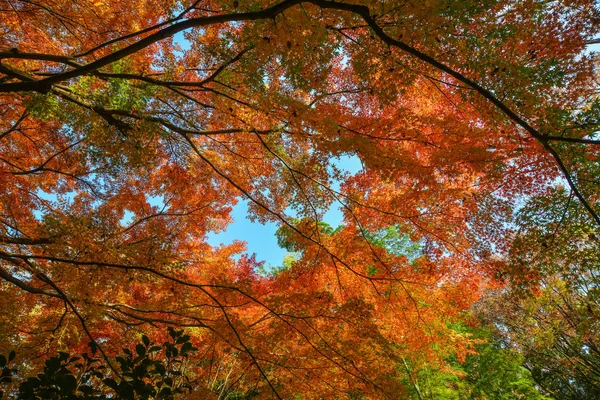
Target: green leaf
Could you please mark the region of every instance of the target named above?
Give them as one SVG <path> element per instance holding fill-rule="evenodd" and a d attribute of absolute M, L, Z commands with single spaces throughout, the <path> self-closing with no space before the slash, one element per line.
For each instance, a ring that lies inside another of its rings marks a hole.
<path fill-rule="evenodd" d="M 155 367 L 156 372 L 161 375 L 164 375 L 166 372 L 166 367 L 162 364 L 157 364 Z"/>
<path fill-rule="evenodd" d="M 190 342 L 185 342 L 181 348 L 181 353 L 182 355 L 186 355 L 187 353 L 193 349 L 193 347 L 191 343 Z"/>
<path fill-rule="evenodd" d="M 136 347 L 136 353 L 137 353 L 139 357 L 144 357 L 144 356 L 146 353 L 146 348 L 141 344 L 137 344 Z"/>
<path fill-rule="evenodd" d="M 53 357 L 51 358 L 45 362 L 45 367 L 44 369 L 46 374 L 49 375 L 58 371 L 60 367 L 60 361 L 59 357 Z"/>
<path fill-rule="evenodd" d="M 176 334 L 175 330 L 171 327 L 167 327 L 168 333 L 171 337 L 171 338 L 175 339 L 176 338 Z"/>
<path fill-rule="evenodd" d="M 185 335 L 180 337 L 176 340 L 176 344 L 181 344 L 189 341 L 190 340 L 190 336 L 189 335 Z"/>
<path fill-rule="evenodd" d="M 161 347 L 159 346 L 152 346 L 149 350 L 148 348 L 148 353 L 153 353 L 161 350 Z"/>
<path fill-rule="evenodd" d="M 96 351 L 97 351 L 98 347 L 97 343 L 94 341 L 90 341 L 88 344 L 89 348 L 90 347 L 92 354 L 93 355 L 95 355 Z"/>

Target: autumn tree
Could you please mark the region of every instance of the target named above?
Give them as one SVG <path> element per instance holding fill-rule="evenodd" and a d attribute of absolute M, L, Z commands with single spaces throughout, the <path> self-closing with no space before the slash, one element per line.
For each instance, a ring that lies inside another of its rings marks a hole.
<path fill-rule="evenodd" d="M 508 347 L 520 350 L 525 356 L 524 364 L 544 391 L 555 398 L 568 399 L 584 399 L 598 397 L 600 393 L 600 328 L 597 315 L 599 308 L 598 289 L 599 243 L 596 236 L 597 228 L 590 223 L 565 188 L 558 188 L 546 196 L 533 198 L 518 212 L 518 217 L 528 228 L 521 231 L 515 238 L 508 268 L 504 275 L 508 285 L 490 292 L 478 307 L 479 312 L 485 321 L 493 327 L 497 337 Z"/>
<path fill-rule="evenodd" d="M 577 216 L 592 234 L 598 229 L 598 96 L 595 56 L 585 49 L 598 36 L 600 14 L 594 1 L 359 1 L 293 0 L 271 1 L 52 1 L 0 0 L 3 32 L 0 38 L 0 322 L 0 349 L 18 348 L 22 364 L 40 369 L 40 355 L 68 348 L 83 352 L 91 340 L 118 379 L 120 371 L 110 361 L 126 343 L 136 343 L 143 331 L 151 341 L 164 341 L 164 326 L 188 327 L 192 343 L 204 357 L 194 373 L 200 382 L 220 379 L 217 364 L 227 360 L 231 380 L 268 398 L 397 397 L 411 389 L 403 385 L 405 363 L 416 371 L 444 367 L 452 355 L 462 360 L 476 348 L 471 335 L 451 329 L 487 290 L 500 288 L 511 280 L 537 281 L 538 265 L 515 262 L 537 221 L 514 217 L 516 209 L 531 199 L 551 199 L 561 185 L 566 194 L 555 202 L 559 210 L 577 206 Z M 230 210 L 241 199 L 249 200 L 249 215 L 258 222 L 276 222 L 286 233 L 286 241 L 301 255 L 289 268 L 273 276 L 256 273 L 260 263 L 244 252 L 243 243 L 215 247 L 207 244 L 207 234 L 223 230 L 231 221 Z M 389 250 L 377 235 L 391 227 L 422 249 L 415 256 Z M 342 229 L 325 233 L 321 221 L 326 210 L 340 206 L 345 220 Z M 349 154 L 359 158 L 364 168 L 355 175 L 345 173 L 336 159 Z M 567 218 L 557 221 L 558 228 L 568 231 L 577 227 Z M 584 264 L 583 270 L 593 275 L 598 265 Z"/>

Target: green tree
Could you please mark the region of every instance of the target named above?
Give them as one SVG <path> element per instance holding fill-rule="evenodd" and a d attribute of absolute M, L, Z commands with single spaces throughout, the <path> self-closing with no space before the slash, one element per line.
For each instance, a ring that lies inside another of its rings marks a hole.
<path fill-rule="evenodd" d="M 461 362 L 455 355 L 449 359 L 449 366 L 442 369 L 430 367 L 426 365 L 417 370 L 413 370 L 408 363 L 399 367 L 411 374 L 406 378 L 406 385 L 412 398 L 419 399 L 433 399 L 464 400 L 468 399 L 507 400 L 517 399 L 530 400 L 548 400 L 552 399 L 541 394 L 531 372 L 524 366 L 525 357 L 517 351 L 502 346 L 499 342 L 495 342 L 490 331 L 483 328 L 470 328 L 464 324 L 453 328 L 472 335 L 479 342 Z"/>

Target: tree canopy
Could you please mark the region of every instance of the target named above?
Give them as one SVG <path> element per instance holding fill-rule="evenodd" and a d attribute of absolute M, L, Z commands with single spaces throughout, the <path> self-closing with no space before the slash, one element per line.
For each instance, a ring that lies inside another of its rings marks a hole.
<path fill-rule="evenodd" d="M 593 398 L 600 388 L 599 346 L 600 110 L 597 57 L 590 47 L 600 36 L 600 10 L 593 0 L 438 0 L 418 1 L 402 0 L 154 0 L 132 1 L 0 0 L 0 355 L 15 349 L 21 377 L 69 362 L 71 353 L 87 354 L 88 342 L 107 371 L 108 387 L 90 386 L 101 397 L 132 383 L 122 352 L 141 343 L 168 343 L 174 331 L 197 351 L 186 359 L 189 381 L 219 397 L 316 398 L 488 398 Z M 281 267 L 268 272 L 241 242 L 213 247 L 206 238 L 231 224 L 231 209 L 245 199 L 252 220 L 279 224 L 278 242 L 292 253 Z M 341 207 L 344 223 L 334 230 L 322 217 L 331 207 Z M 344 156 L 358 157 L 363 169 L 351 175 L 338 162 Z M 163 380 L 140 373 L 149 393 L 159 394 Z M 139 354 L 153 369 L 162 363 Z"/>

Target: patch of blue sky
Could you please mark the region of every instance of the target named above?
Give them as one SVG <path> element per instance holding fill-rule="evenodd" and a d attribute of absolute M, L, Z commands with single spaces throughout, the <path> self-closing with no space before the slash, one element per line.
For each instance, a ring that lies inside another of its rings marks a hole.
<path fill-rule="evenodd" d="M 228 226 L 226 230 L 218 233 L 210 233 L 207 239 L 208 243 L 214 246 L 231 244 L 236 240 L 240 240 L 246 242 L 248 254 L 256 254 L 257 260 L 264 261 L 267 266 L 280 266 L 287 251 L 278 246 L 275 234 L 278 228 L 277 223 L 268 223 L 262 224 L 258 222 L 252 222 L 249 217 L 248 207 L 249 205 L 249 200 L 240 200 L 237 205 L 232 208 L 231 216 L 234 222 Z"/>
<path fill-rule="evenodd" d="M 146 194 L 146 201 L 152 206 L 157 208 L 159 212 L 164 210 L 166 206 L 164 196 L 160 195 L 154 196 Z M 129 210 L 124 210 L 124 214 L 120 221 L 120 224 L 125 227 L 133 223 L 135 217 L 135 213 Z"/>
<path fill-rule="evenodd" d="M 258 261 L 264 261 L 267 267 L 280 267 L 287 252 L 278 246 L 275 234 L 278 228 L 277 223 L 270 223 L 262 224 L 258 222 L 252 222 L 249 217 L 248 200 L 242 200 L 234 207 L 231 214 L 233 221 L 224 232 L 208 234 L 208 243 L 214 246 L 233 243 L 234 240 L 246 241 L 248 254 L 255 254 Z M 356 155 L 345 155 L 338 158 L 335 162 L 335 166 L 344 172 L 353 175 L 362 170 L 362 163 Z M 342 203 L 335 201 L 323 217 L 323 221 L 334 227 L 341 225 L 343 221 Z M 340 189 L 341 181 L 334 181 L 330 188 L 336 191 Z"/>
<path fill-rule="evenodd" d="M 123 216 L 120 221 L 120 224 L 125 227 L 126 226 L 130 225 L 134 220 L 135 213 L 129 210 L 125 210 Z"/>
<path fill-rule="evenodd" d="M 57 202 L 59 199 L 57 194 L 53 193 L 49 193 L 44 191 L 40 189 L 40 190 L 37 191 L 36 194 L 40 199 L 51 202 Z"/>
<path fill-rule="evenodd" d="M 55 205 L 61 202 L 65 202 L 70 203 L 74 198 L 77 192 L 73 191 L 63 194 L 59 195 L 55 193 L 51 193 L 38 189 L 36 192 L 36 196 L 41 200 L 50 204 L 48 205 Z M 38 220 L 42 220 L 47 211 L 44 207 L 40 207 L 34 211 L 34 217 Z"/>
<path fill-rule="evenodd" d="M 355 175 L 363 169 L 362 161 L 355 155 L 345 155 L 338 158 L 334 165 L 343 172 L 347 173 L 350 175 Z M 335 201 L 323 217 L 323 221 L 335 228 L 343 223 L 343 214 L 342 210 L 344 206 L 340 201 Z M 336 179 L 331 186 L 331 190 L 339 191 L 342 182 Z"/>
<path fill-rule="evenodd" d="M 165 201 L 164 196 L 160 195 L 156 196 L 153 196 L 146 194 L 146 200 L 151 206 L 155 206 L 159 209 L 163 209 L 165 205 Z"/>
<path fill-rule="evenodd" d="M 191 42 L 185 37 L 184 32 L 186 31 L 180 31 L 173 36 L 173 39 L 174 43 L 180 47 L 182 51 L 186 51 L 191 49 Z"/>

